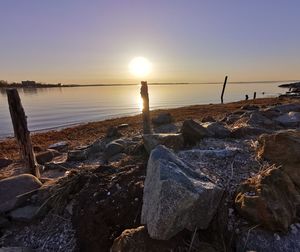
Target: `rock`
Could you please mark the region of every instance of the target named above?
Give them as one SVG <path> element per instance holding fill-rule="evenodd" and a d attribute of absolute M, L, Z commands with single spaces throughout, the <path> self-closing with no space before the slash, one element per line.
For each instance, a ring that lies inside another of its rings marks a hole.
<path fill-rule="evenodd" d="M 242 110 L 251 110 L 249 111 L 259 110 L 259 106 L 248 104 L 241 107 Z"/>
<path fill-rule="evenodd" d="M 206 229 L 214 215 L 224 191 L 210 181 L 204 174 L 196 173 L 189 165 L 178 158 L 175 154 L 161 144 L 152 151 L 148 161 L 147 169 L 147 173 L 145 181 L 141 219 L 142 224 L 146 224 L 150 237 L 159 240 L 167 240 L 185 228 L 192 231 L 197 227 L 201 229 Z"/>
<path fill-rule="evenodd" d="M 300 112 L 291 112 L 284 114 L 275 118 L 275 121 L 279 123 L 281 125 L 285 127 L 299 127 L 300 125 Z"/>
<path fill-rule="evenodd" d="M 289 232 L 286 234 L 280 234 L 272 233 L 258 228 L 254 228 L 256 229 L 242 231 L 244 232 L 237 236 L 236 243 L 236 252 L 254 251 L 261 252 L 261 251 L 266 252 L 285 252 L 289 251 L 293 252 L 300 251 L 300 230 L 296 233 Z"/>
<path fill-rule="evenodd" d="M 212 136 L 212 133 L 195 121 L 191 119 L 184 121 L 181 131 L 182 135 L 183 135 L 184 141 L 186 144 L 190 144 L 192 145 L 196 143 L 205 137 L 209 137 Z"/>
<path fill-rule="evenodd" d="M 270 110 L 277 111 L 281 113 L 287 113 L 292 111 L 299 112 L 300 112 L 300 104 L 299 104 L 293 103 L 295 104 L 287 104 L 279 105 L 272 107 L 271 107 L 265 110 Z"/>
<path fill-rule="evenodd" d="M 118 131 L 118 127 L 112 126 L 111 126 L 107 129 L 106 136 L 107 138 L 111 138 L 120 137 L 121 135 L 122 134 Z"/>
<path fill-rule="evenodd" d="M 258 143 L 257 154 L 259 158 L 263 158 L 273 162 L 279 165 L 283 165 L 289 163 L 300 163 L 300 130 L 283 130 L 285 131 L 280 131 L 273 134 L 265 134 L 261 135 L 258 139 Z"/>
<path fill-rule="evenodd" d="M 160 113 L 159 115 L 153 118 L 152 117 L 152 122 L 153 124 L 159 126 L 157 125 L 169 124 L 173 122 L 173 118 L 170 113 Z"/>
<path fill-rule="evenodd" d="M 156 133 L 177 133 L 178 131 L 178 127 L 174 124 L 163 124 L 165 125 L 161 125 L 154 128 L 153 131 Z"/>
<path fill-rule="evenodd" d="M 123 123 L 125 124 L 121 124 L 116 127 L 119 129 L 124 129 L 129 127 L 129 124 Z"/>
<path fill-rule="evenodd" d="M 29 206 L 21 207 L 23 208 L 18 208 L 12 211 L 8 214 L 11 219 L 15 221 L 28 222 L 32 220 L 36 217 L 39 207 L 35 206 L 27 205 Z"/>
<path fill-rule="evenodd" d="M 49 145 L 48 149 L 53 149 L 60 152 L 67 152 L 68 150 L 69 145 L 68 142 L 64 141 L 60 141 L 60 142 L 55 143 L 51 145 Z"/>
<path fill-rule="evenodd" d="M 184 142 L 182 134 L 178 133 L 172 133 L 166 134 L 160 133 L 162 134 L 147 134 L 143 135 L 144 145 L 145 148 L 148 153 L 150 154 L 153 149 L 157 146 L 160 145 L 164 145 L 169 148 L 171 148 L 175 150 L 179 150 L 179 149 L 183 148 Z"/>
<path fill-rule="evenodd" d="M 125 146 L 116 140 L 111 142 L 106 145 L 105 150 L 104 152 L 106 157 L 109 158 L 119 153 L 123 152 L 125 148 L 123 147 Z"/>
<path fill-rule="evenodd" d="M 154 240 L 148 235 L 147 230 L 144 226 L 141 226 L 136 228 L 124 230 L 120 236 L 115 239 L 112 246 L 110 252 L 115 252 L 152 252 L 173 251 L 178 248 L 177 245 L 178 241 L 174 238 L 168 241 Z"/>
<path fill-rule="evenodd" d="M 247 122 L 248 125 L 253 127 L 257 126 L 269 128 L 273 126 L 274 126 L 274 122 L 260 113 L 261 112 L 254 112 L 250 114 L 249 119 Z"/>
<path fill-rule="evenodd" d="M 3 228 L 7 227 L 10 223 L 8 219 L 5 217 L 0 215 L 0 229 Z"/>
<path fill-rule="evenodd" d="M 42 184 L 37 178 L 32 175 L 28 174 L 23 174 L 21 175 L 15 176 L 8 178 L 0 180 L 0 213 L 5 212 L 11 210 L 16 206 L 17 200 L 17 196 L 21 195 L 36 189 L 40 188 Z"/>
<path fill-rule="evenodd" d="M 4 168 L 10 165 L 10 163 L 11 165 L 13 161 L 10 159 L 4 158 L 0 158 L 0 169 L 3 168 Z"/>
<path fill-rule="evenodd" d="M 284 172 L 278 168 L 272 167 L 249 179 L 245 182 L 241 184 L 237 190 L 237 195 L 235 199 L 236 210 L 243 216 L 249 220 L 262 226 L 272 231 L 281 231 L 286 232 L 291 224 L 297 220 L 297 210 L 300 205 L 300 199 L 297 190 L 289 176 Z"/>
<path fill-rule="evenodd" d="M 208 115 L 208 116 L 203 117 L 201 121 L 201 122 L 205 123 L 206 122 L 216 122 L 216 121 L 213 117 Z"/>
<path fill-rule="evenodd" d="M 124 153 L 119 153 L 113 156 L 108 159 L 109 162 L 118 162 L 123 159 L 127 157 L 128 156 Z"/>
<path fill-rule="evenodd" d="M 211 132 L 213 137 L 220 138 L 225 138 L 229 137 L 231 133 L 229 129 L 226 128 L 222 123 L 218 122 L 208 122 L 200 124 L 205 128 L 210 132 Z"/>
<path fill-rule="evenodd" d="M 242 138 L 250 136 L 259 135 L 266 133 L 270 133 L 270 131 L 269 130 L 255 127 L 247 126 L 240 126 L 242 127 L 237 127 L 232 129 L 231 132 L 231 137 L 236 138 Z"/>
<path fill-rule="evenodd" d="M 283 171 L 288 174 L 294 183 L 300 188 L 300 157 L 299 153 L 300 149 L 300 130 L 285 130 L 281 131 L 268 135 L 265 134 L 259 137 L 258 142 L 257 150 L 257 154 L 259 158 L 263 158 L 274 163 L 279 166 L 280 166 Z"/>
<path fill-rule="evenodd" d="M 88 151 L 86 147 L 85 148 L 77 149 L 68 151 L 68 152 L 67 156 L 68 154 L 67 160 L 70 161 L 82 161 L 87 159 L 88 157 Z"/>
<path fill-rule="evenodd" d="M 38 163 L 42 165 L 48 162 L 52 161 L 53 158 L 58 156 L 61 155 L 58 151 L 49 149 L 49 150 L 44 151 L 37 154 L 36 155 L 36 159 Z"/>

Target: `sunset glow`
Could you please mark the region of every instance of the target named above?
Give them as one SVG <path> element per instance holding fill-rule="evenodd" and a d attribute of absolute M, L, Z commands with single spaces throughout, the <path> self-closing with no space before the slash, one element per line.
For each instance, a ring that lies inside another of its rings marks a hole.
<path fill-rule="evenodd" d="M 151 62 L 147 59 L 143 57 L 137 57 L 133 59 L 132 59 L 129 64 L 129 70 L 131 74 L 137 77 L 144 77 L 148 76 L 151 72 L 152 70 L 152 66 Z"/>

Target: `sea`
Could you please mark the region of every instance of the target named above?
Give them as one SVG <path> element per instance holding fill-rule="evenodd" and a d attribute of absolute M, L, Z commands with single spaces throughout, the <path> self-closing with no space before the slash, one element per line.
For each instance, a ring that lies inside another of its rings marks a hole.
<path fill-rule="evenodd" d="M 27 118 L 29 130 L 33 132 L 62 128 L 83 123 L 137 114 L 141 113 L 142 107 L 142 102 L 140 96 L 140 85 L 112 85 L 90 86 L 43 88 L 19 88 L 18 90 Z M 173 108 L 198 104 L 220 103 L 220 99 L 223 83 L 192 83 L 186 84 L 164 83 L 162 84 L 149 84 L 149 91 L 150 109 Z M 243 100 L 247 94 L 251 100 L 255 91 L 257 98 L 275 97 L 287 90 L 278 87 L 278 85 L 290 82 L 244 82 L 242 83 L 227 83 L 226 89 L 224 95 L 224 102 L 231 102 Z M 9 110 L 6 93 L 5 89 L 0 89 L 0 139 L 13 136 L 13 130 Z"/>

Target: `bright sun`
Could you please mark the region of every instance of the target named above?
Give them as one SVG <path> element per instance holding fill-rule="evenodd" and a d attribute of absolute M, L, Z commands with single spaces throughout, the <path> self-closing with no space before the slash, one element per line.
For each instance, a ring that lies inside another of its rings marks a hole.
<path fill-rule="evenodd" d="M 129 64 L 129 69 L 130 73 L 136 76 L 137 77 L 144 77 L 148 75 L 152 70 L 152 66 L 151 62 L 147 59 L 143 57 L 137 57 L 133 59 L 132 59 Z"/>

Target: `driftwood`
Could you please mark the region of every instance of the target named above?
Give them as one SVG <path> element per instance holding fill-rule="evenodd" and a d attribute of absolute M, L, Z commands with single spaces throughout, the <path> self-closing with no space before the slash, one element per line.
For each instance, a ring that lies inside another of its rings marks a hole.
<path fill-rule="evenodd" d="M 146 81 L 142 81 L 141 84 L 141 88 L 140 92 L 143 102 L 142 116 L 143 118 L 143 134 L 150 134 L 151 132 L 150 116 L 149 101 L 148 86 Z"/>
<path fill-rule="evenodd" d="M 39 168 L 38 164 L 37 164 L 33 150 L 30 134 L 27 124 L 27 120 L 17 89 L 6 89 L 7 94 L 10 113 L 13 125 L 15 137 L 19 145 L 22 159 L 24 160 L 25 166 L 28 172 L 39 178 L 40 177 Z"/>
<path fill-rule="evenodd" d="M 221 102 L 223 105 L 223 98 L 226 86 L 227 82 L 228 76 L 226 76 L 224 82 L 221 96 Z"/>

